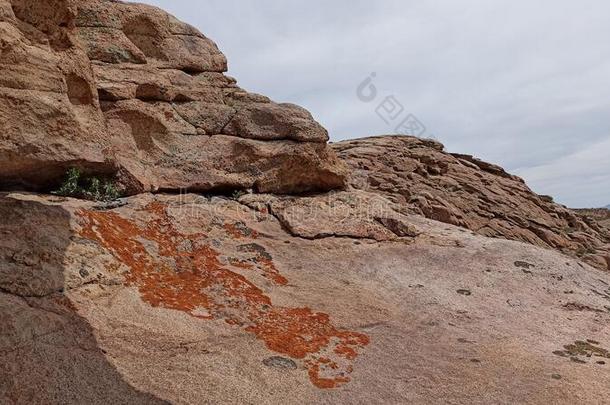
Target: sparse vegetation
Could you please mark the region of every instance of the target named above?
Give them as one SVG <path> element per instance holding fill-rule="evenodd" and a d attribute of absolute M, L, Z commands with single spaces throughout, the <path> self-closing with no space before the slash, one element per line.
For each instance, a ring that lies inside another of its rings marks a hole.
<path fill-rule="evenodd" d="M 244 190 L 234 190 L 231 196 L 232 199 L 237 200 L 246 194 L 248 193 Z"/>
<path fill-rule="evenodd" d="M 101 180 L 97 177 L 87 177 L 83 176 L 80 170 L 76 168 L 70 168 L 67 172 L 64 180 L 58 190 L 52 192 L 52 194 L 61 196 L 79 198 L 97 201 L 110 201 L 118 199 L 122 194 L 116 184 L 112 181 L 107 179 Z"/>

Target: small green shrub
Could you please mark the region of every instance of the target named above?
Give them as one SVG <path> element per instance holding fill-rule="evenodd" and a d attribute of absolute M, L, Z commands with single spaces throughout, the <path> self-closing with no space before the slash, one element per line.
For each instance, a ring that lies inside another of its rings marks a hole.
<path fill-rule="evenodd" d="M 234 190 L 231 196 L 232 199 L 237 200 L 246 194 L 247 194 L 247 192 L 243 190 Z"/>
<path fill-rule="evenodd" d="M 70 168 L 66 174 L 64 182 L 61 184 L 60 188 L 52 193 L 55 194 L 65 196 L 69 196 L 77 194 L 79 190 L 79 186 L 78 183 L 81 175 L 79 170 L 75 168 Z"/>
<path fill-rule="evenodd" d="M 111 182 L 108 181 L 103 184 L 102 189 L 103 195 L 109 200 L 115 200 L 121 197 L 122 195 L 121 191 L 118 188 L 115 183 Z"/>
<path fill-rule="evenodd" d="M 103 200 L 103 197 L 101 191 L 101 183 L 99 179 L 95 177 L 92 178 L 88 180 L 88 186 L 89 187 L 84 190 L 85 194 L 89 199 L 96 200 L 96 201 Z"/>
<path fill-rule="evenodd" d="M 111 201 L 117 199 L 122 195 L 115 183 L 109 180 L 103 181 L 96 177 L 83 177 L 79 169 L 75 168 L 70 168 L 67 172 L 64 180 L 59 189 L 51 193 L 53 194 L 68 197 L 80 198 L 97 201 Z"/>

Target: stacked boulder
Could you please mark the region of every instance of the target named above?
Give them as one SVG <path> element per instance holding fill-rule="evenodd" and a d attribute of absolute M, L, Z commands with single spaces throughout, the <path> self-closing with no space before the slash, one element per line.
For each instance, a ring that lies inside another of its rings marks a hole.
<path fill-rule="evenodd" d="M 0 135 L 0 185 L 38 190 L 50 189 L 59 182 L 68 168 L 75 167 L 92 174 L 117 176 L 129 194 L 151 191 L 226 191 L 248 189 L 264 192 L 290 193 L 341 188 L 345 181 L 345 169 L 327 145 L 328 132 L 303 108 L 290 104 L 276 104 L 266 97 L 241 90 L 233 78 L 226 76 L 227 60 L 214 43 L 194 28 L 155 7 L 104 0 L 56 0 L 43 2 L 31 0 L 0 0 L 0 119 L 3 131 Z"/>

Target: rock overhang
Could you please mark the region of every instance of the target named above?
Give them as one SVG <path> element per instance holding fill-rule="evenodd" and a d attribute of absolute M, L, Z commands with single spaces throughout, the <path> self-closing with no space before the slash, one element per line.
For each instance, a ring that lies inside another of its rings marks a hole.
<path fill-rule="evenodd" d="M 263 96 L 249 93 L 237 86 L 235 79 L 225 75 L 227 60 L 215 43 L 193 27 L 153 6 L 107 0 L 55 0 L 51 2 L 24 0 L 1 0 L 0 26 L 6 43 L 0 64 L 0 112 L 4 133 L 0 141 L 0 185 L 47 191 L 59 183 L 65 171 L 74 166 L 90 174 L 113 174 L 125 187 L 128 195 L 151 191 L 189 189 L 203 191 L 231 187 L 281 193 L 295 193 L 340 189 L 345 186 L 346 169 L 327 145 L 328 133 L 305 109 L 291 104 L 278 104 Z"/>

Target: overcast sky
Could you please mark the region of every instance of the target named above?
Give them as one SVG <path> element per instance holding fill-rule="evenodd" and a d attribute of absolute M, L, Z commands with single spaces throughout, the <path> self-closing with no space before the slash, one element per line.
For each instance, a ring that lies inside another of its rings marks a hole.
<path fill-rule="evenodd" d="M 195 26 L 216 42 L 229 59 L 229 72 L 244 89 L 267 95 L 279 102 L 292 102 L 306 107 L 330 131 L 332 141 L 396 132 L 400 122 L 411 114 L 426 128 L 425 136 L 438 138 L 452 152 L 468 153 L 501 165 L 511 172 L 522 176 L 537 193 L 552 195 L 561 203 L 574 207 L 604 206 L 610 202 L 610 2 L 603 0 L 544 1 L 466 0 L 365 0 L 145 0 L 150 4 L 157 5 Z M 358 88 L 373 72 L 376 76 L 365 86 L 358 93 Z"/>

